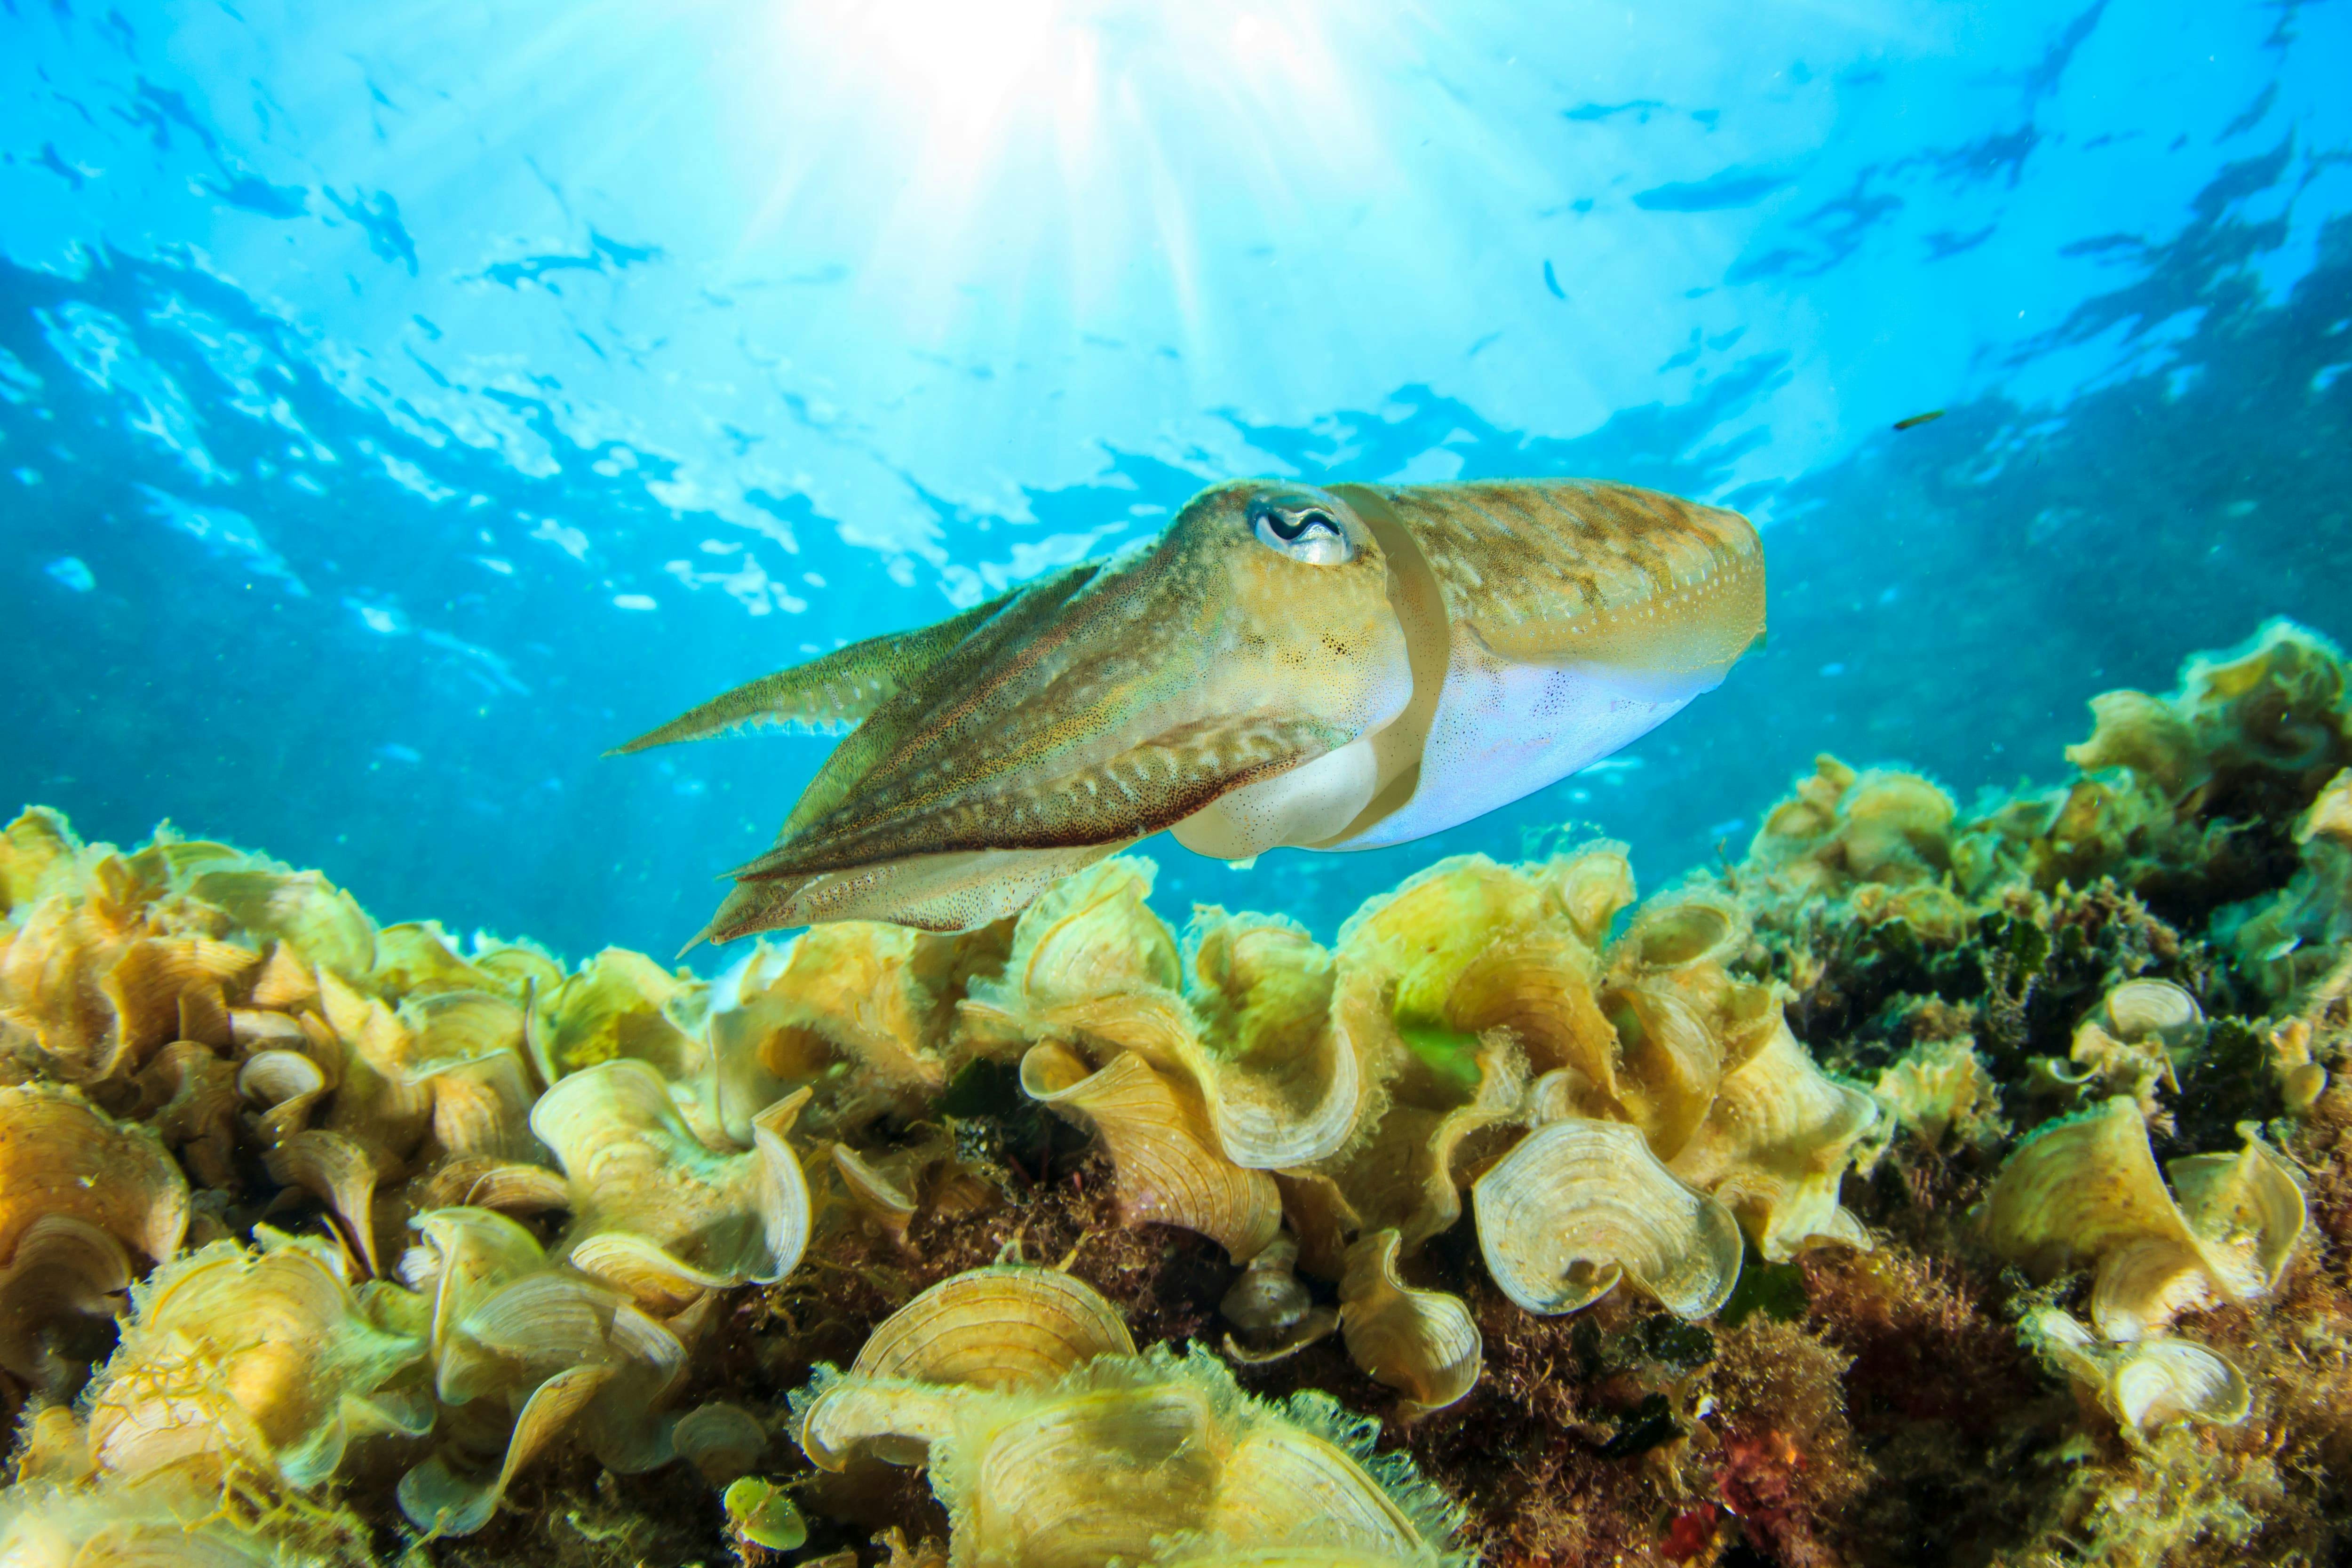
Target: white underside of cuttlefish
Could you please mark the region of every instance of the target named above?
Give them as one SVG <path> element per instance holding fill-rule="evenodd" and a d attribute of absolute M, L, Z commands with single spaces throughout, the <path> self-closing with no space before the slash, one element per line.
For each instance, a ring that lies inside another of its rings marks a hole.
<path fill-rule="evenodd" d="M 971 929 L 1018 910 L 1057 879 L 1162 828 L 1195 852 L 1239 861 L 1281 846 L 1340 851 L 1403 843 L 1461 824 L 1532 793 L 1622 747 L 1717 684 L 1763 628 L 1764 566 L 1757 534 L 1738 514 L 1618 484 L 1559 480 L 1404 487 L 1234 482 L 1202 492 L 1152 545 L 1065 569 L 935 626 L 870 639 L 737 689 L 622 748 L 625 752 L 762 723 L 856 724 L 808 787 L 772 851 L 732 873 L 737 885 L 704 934 L 713 940 L 830 920 L 873 919 L 939 930 Z"/>

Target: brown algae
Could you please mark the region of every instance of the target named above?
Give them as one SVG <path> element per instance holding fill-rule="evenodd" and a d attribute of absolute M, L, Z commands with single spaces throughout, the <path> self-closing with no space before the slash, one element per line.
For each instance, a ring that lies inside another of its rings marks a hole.
<path fill-rule="evenodd" d="M 0 1509 L 0 1563 L 1365 1563 L 2181 1564 L 2334 1561 L 2352 1532 L 2352 704 L 2341 654 L 2284 621 L 2236 650 L 2190 659 L 2173 694 L 2105 694 L 2065 783 L 1962 805 L 1927 778 L 1821 758 L 1737 862 L 1638 902 L 1622 846 L 1595 841 L 1535 864 L 1443 860 L 1363 907 L 1328 947 L 1284 916 L 1200 909 L 1180 931 L 1151 908 L 1150 861 L 1115 856 L 1057 881 L 1020 915 L 956 936 L 846 921 L 754 949 L 713 981 L 614 950 L 573 967 L 534 947 L 377 922 L 320 875 L 171 835 L 121 853 L 36 807 L 0 834 L 0 1388 L 16 1439 Z"/>

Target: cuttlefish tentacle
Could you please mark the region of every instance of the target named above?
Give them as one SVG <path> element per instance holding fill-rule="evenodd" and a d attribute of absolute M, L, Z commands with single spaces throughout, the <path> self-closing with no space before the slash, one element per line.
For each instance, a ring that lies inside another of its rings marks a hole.
<path fill-rule="evenodd" d="M 883 919 L 939 930 L 967 929 L 1019 910 L 1053 880 L 1163 827 L 1197 851 L 1238 859 L 1278 845 L 1350 849 L 1417 838 L 1507 803 L 1624 744 L 1716 683 L 1762 628 L 1763 563 L 1754 530 L 1738 515 L 1629 487 L 1578 480 L 1411 487 L 1231 482 L 1202 492 L 1151 545 L 1069 568 L 929 628 L 864 642 L 737 689 L 622 749 L 632 750 L 767 721 L 861 721 L 811 783 L 771 851 L 734 871 L 737 886 L 704 934 L 713 940 L 822 920 Z"/>

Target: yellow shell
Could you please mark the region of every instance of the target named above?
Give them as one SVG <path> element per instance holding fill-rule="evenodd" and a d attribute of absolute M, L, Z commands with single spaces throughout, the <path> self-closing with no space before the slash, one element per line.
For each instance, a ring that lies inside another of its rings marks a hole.
<path fill-rule="evenodd" d="M 1638 1130 L 1628 1125 L 1570 1116 L 1541 1125 L 1479 1178 L 1472 1190 L 1480 1243 L 1489 1273 L 1506 1294 L 1525 1310 L 1546 1316 L 1574 1311 L 1601 1299 L 1624 1279 L 1685 1319 L 1705 1318 L 1721 1307 L 1737 1281 L 1742 1249 L 1738 1223 L 1720 1203 L 1683 1184 L 1651 1152 Z"/>
<path fill-rule="evenodd" d="M 293 1488 L 315 1487 L 333 1475 L 350 1438 L 383 1432 L 418 1434 L 432 1426 L 433 1410 L 411 1374 L 423 1371 L 425 1342 L 383 1328 L 350 1287 L 340 1251 L 314 1239 L 267 1236 L 259 1253 L 220 1241 L 162 1268 L 134 1293 L 134 1312 L 117 1352 L 99 1374 L 89 1396 L 89 1440 L 100 1470 L 134 1479 L 169 1468 L 215 1478 L 232 1463 L 278 1478 Z"/>
<path fill-rule="evenodd" d="M 623 1056 L 571 1075 L 543 1094 L 530 1111 L 530 1129 L 556 1156 L 571 1184 L 572 1221 L 565 1235 L 565 1254 L 575 1266 L 607 1279 L 650 1305 L 672 1311 L 715 1285 L 781 1279 L 797 1262 L 811 1233 L 810 1196 L 801 1164 L 784 1139 L 810 1091 L 779 1101 L 753 1119 L 754 1147 L 747 1152 L 715 1150 L 696 1139 L 677 1110 L 667 1084 L 646 1061 Z"/>
<path fill-rule="evenodd" d="M 1474 1389 L 1481 1371 L 1483 1342 L 1469 1311 L 1458 1297 L 1406 1286 L 1396 1272 L 1400 1238 L 1394 1230 L 1384 1230 L 1359 1240 L 1349 1250 L 1340 1292 L 1339 1325 L 1351 1359 L 1377 1380 L 1403 1393 L 1406 1415 L 1416 1415 L 1457 1403 Z"/>
<path fill-rule="evenodd" d="M 2251 1135 L 2241 1153 L 2200 1155 L 2175 1161 L 2171 1167 L 2180 1201 L 2167 1190 L 2149 1147 L 2147 1126 L 2132 1099 L 2117 1095 L 2081 1116 L 2051 1124 L 2031 1135 L 2008 1159 L 1986 1203 L 1987 1238 L 1999 1254 L 2044 1277 L 2074 1266 L 2095 1268 L 2089 1310 L 2102 1335 L 2116 1341 L 2137 1340 L 2160 1330 L 2178 1313 L 2216 1298 L 2234 1303 L 2257 1300 L 2273 1290 L 2307 1225 L 2307 1205 L 2296 1175 L 2282 1158 Z"/>
<path fill-rule="evenodd" d="M 673 1442 L 680 1456 L 694 1465 L 713 1486 L 724 1486 L 752 1471 L 767 1445 L 767 1432 L 754 1416 L 736 1405 L 710 1401 L 680 1416 L 673 1429 Z"/>
<path fill-rule="evenodd" d="M 815 1462 L 833 1468 L 851 1446 L 908 1463 L 927 1459 L 932 1486 L 950 1511 L 953 1562 L 1013 1568 L 1092 1568 L 1112 1559 L 1148 1563 L 1278 1550 L 1320 1552 L 1319 1560 L 1431 1564 L 1453 1520 L 1448 1509 L 1416 1487 L 1394 1493 L 1368 1469 L 1362 1430 L 1336 1423 L 1311 1403 L 1282 1415 L 1242 1394 L 1222 1364 L 1204 1355 L 1172 1355 L 1162 1350 L 1145 1356 L 1102 1356 L 1051 1383 L 990 1390 L 845 1375 L 822 1384 L 803 1422 L 802 1443 Z"/>
<path fill-rule="evenodd" d="M 159 1142 L 143 1128 L 121 1126 L 69 1089 L 32 1084 L 0 1088 L 0 1365 L 36 1384 L 64 1381 L 67 1372 L 43 1341 L 44 1331 L 79 1317 L 104 1321 L 120 1310 L 116 1296 L 138 1273 L 177 1252 L 190 1219 L 190 1199 L 185 1179 Z"/>
<path fill-rule="evenodd" d="M 2242 1374 L 2225 1359 L 2201 1346 L 2177 1339 L 2157 1339 L 2118 1343 L 2101 1343 L 2085 1325 L 2057 1308 L 2042 1307 L 2030 1312 L 2020 1326 L 2026 1345 L 2091 1391 L 2132 1438 L 2177 1420 L 2227 1426 L 2243 1421 L 2251 1407 L 2251 1393 Z"/>
<path fill-rule="evenodd" d="M 1213 1144 L 1205 1111 L 1182 1084 L 1156 1070 L 1139 1054 L 1123 1053 L 1097 1070 L 1066 1047 L 1047 1043 L 1033 1047 L 1021 1061 L 1021 1086 L 1030 1097 L 1092 1127 L 1103 1140 L 1117 1169 L 1120 1214 L 1132 1223 L 1155 1222 L 1176 1225 L 1218 1240 L 1237 1260 L 1246 1261 L 1273 1239 L 1281 1221 L 1279 1194 L 1270 1176 L 1235 1165 Z"/>
<path fill-rule="evenodd" d="M 1961 1037 L 1916 1043 L 1881 1073 L 1873 1091 L 1902 1125 L 1930 1151 L 1940 1146 L 1948 1136 L 1963 1145 L 1979 1148 L 1991 1146 L 2007 1134 L 2007 1124 L 2000 1113 L 1997 1084 L 1969 1037 Z"/>
<path fill-rule="evenodd" d="M 1682 1181 L 1713 1194 L 1731 1210 L 1765 1258 L 1781 1262 L 1815 1239 L 1867 1247 L 1867 1235 L 1838 1202 L 1839 1181 L 1855 1146 L 1875 1125 L 1879 1112 L 1870 1095 L 1823 1075 L 1791 1033 L 1777 1004 L 1770 1007 L 1761 1045 L 1726 1070 L 1705 1118 L 1688 1142 L 1665 1162 Z"/>
<path fill-rule="evenodd" d="M 1295 922 L 1268 916 L 1234 915 L 1214 908 L 1197 910 L 1188 932 L 1188 997 L 1201 1023 L 1199 1049 L 1186 1052 L 1188 1064 L 1203 1085 L 1220 1147 L 1234 1163 L 1248 1169 L 1278 1169 L 1311 1163 L 1337 1152 L 1356 1131 L 1369 1089 L 1362 1042 L 1334 1024 L 1331 1007 L 1335 973 L 1331 957 Z"/>
<path fill-rule="evenodd" d="M 469 1534 L 488 1521 L 514 1475 L 562 1436 L 575 1436 L 606 1468 L 624 1473 L 653 1468 L 671 1457 L 653 1411 L 683 1371 L 687 1352 L 676 1334 L 616 1290 L 588 1278 L 530 1265 L 537 1246 L 518 1227 L 470 1218 L 439 1232 L 443 1269 L 434 1316 L 434 1390 L 442 1405 L 513 1417 L 455 1423 L 448 1427 L 453 1439 L 403 1475 L 396 1494 L 404 1515 L 421 1530 L 450 1536 Z"/>
<path fill-rule="evenodd" d="M 1133 1356 L 1136 1348 L 1118 1310 L 1095 1289 L 1057 1270 L 1000 1264 L 954 1275 L 919 1295 L 875 1329 L 851 1368 L 851 1377 L 968 1385 L 996 1391 L 1048 1383 L 1100 1355 Z"/>

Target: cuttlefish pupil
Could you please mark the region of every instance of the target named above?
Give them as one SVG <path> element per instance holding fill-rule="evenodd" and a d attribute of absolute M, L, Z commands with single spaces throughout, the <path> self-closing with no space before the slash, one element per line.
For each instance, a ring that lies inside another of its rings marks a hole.
<path fill-rule="evenodd" d="M 1341 563 L 1352 558 L 1353 550 L 1337 519 L 1312 497 L 1286 494 L 1262 498 L 1252 503 L 1249 515 L 1257 539 L 1296 560 L 1322 566 Z"/>
<path fill-rule="evenodd" d="M 1763 630 L 1764 563 L 1756 531 L 1739 514 L 1609 481 L 1541 479 L 1407 487 L 1229 481 L 1196 495 L 1150 545 L 1062 569 L 932 626 L 877 637 L 740 687 L 618 749 L 628 752 L 764 723 L 854 727 L 802 795 L 772 850 L 731 873 L 736 885 L 702 935 L 712 940 L 833 920 L 882 920 L 938 931 L 968 930 L 1019 910 L 1055 880 L 1163 828 L 1196 853 L 1242 860 L 1279 846 L 1339 851 L 1399 844 L 1464 823 L 1543 787 L 1622 747 L 1717 684 Z"/>

